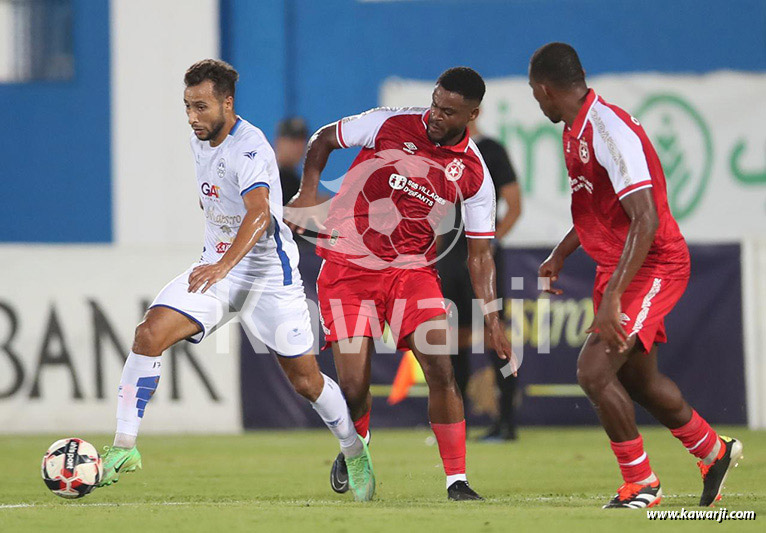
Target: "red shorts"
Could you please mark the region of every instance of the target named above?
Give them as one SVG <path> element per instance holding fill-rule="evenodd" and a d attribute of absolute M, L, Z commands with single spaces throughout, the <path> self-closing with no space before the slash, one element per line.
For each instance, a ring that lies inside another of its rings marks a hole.
<path fill-rule="evenodd" d="M 376 338 L 381 335 L 387 321 L 399 349 L 410 349 L 406 339 L 421 324 L 433 318 L 447 313 L 438 275 L 432 268 L 368 270 L 324 260 L 317 282 L 320 317 L 327 344 L 334 341 L 363 336 Z"/>
<path fill-rule="evenodd" d="M 655 277 L 644 277 L 633 279 L 621 298 L 621 322 L 626 332 L 630 335 L 636 335 L 646 352 L 650 351 L 654 343 L 663 343 L 667 341 L 664 318 L 674 307 L 684 292 L 689 279 L 670 279 Z M 612 274 L 607 272 L 597 272 L 594 288 L 593 299 L 595 312 L 597 312 L 605 289 Z"/>

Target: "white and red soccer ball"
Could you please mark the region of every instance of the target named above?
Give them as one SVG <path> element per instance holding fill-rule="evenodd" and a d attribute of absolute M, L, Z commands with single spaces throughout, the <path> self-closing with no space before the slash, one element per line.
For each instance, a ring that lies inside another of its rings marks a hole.
<path fill-rule="evenodd" d="M 57 441 L 52 444 L 44 455 L 41 468 L 42 477 L 47 487 L 55 494 L 61 497 L 71 499 L 83 497 L 94 490 L 103 477 L 102 461 L 95 447 L 91 444 L 79 438 L 65 438 Z"/>

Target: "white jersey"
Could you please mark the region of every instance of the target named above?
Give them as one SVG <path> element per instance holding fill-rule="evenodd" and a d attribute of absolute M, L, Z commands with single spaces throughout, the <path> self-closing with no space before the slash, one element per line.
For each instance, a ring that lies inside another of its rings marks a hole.
<path fill-rule="evenodd" d="M 230 272 L 236 276 L 248 278 L 280 278 L 283 285 L 291 285 L 294 280 L 301 281 L 297 269 L 299 254 L 291 232 L 283 222 L 282 192 L 278 168 L 274 152 L 262 132 L 250 123 L 239 117 L 225 140 L 218 147 L 211 147 L 209 141 L 200 141 L 192 132 L 191 145 L 195 160 L 199 194 L 206 221 L 205 238 L 201 263 L 216 263 L 230 247 L 245 216 L 246 210 L 242 196 L 255 188 L 264 187 L 269 189 L 271 223 L 253 248 Z"/>

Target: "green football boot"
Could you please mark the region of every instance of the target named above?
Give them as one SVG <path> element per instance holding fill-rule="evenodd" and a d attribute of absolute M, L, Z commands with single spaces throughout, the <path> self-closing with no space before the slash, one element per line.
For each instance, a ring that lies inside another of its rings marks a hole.
<path fill-rule="evenodd" d="M 356 501 L 368 501 L 372 500 L 375 490 L 375 478 L 371 458 L 368 447 L 364 440 L 360 437 L 363 447 L 363 453 L 357 456 L 346 459 L 348 474 L 349 485 Z"/>
<path fill-rule="evenodd" d="M 102 456 L 103 477 L 97 487 L 103 487 L 118 482 L 120 473 L 127 472 L 132 472 L 143 467 L 140 453 L 135 446 L 132 448 L 123 448 L 112 446 L 104 446 L 105 453 Z"/>

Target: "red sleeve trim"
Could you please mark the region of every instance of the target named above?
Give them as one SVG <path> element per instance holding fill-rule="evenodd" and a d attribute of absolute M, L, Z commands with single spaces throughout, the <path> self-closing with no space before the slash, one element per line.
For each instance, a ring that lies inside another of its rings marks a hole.
<path fill-rule="evenodd" d="M 647 180 L 631 185 L 622 190 L 617 194 L 620 200 L 631 193 L 636 191 L 640 189 L 648 188 L 652 186 L 651 180 Z"/>
<path fill-rule="evenodd" d="M 495 232 L 472 232 L 466 231 L 465 234 L 468 237 L 476 237 L 480 238 L 485 237 L 493 238 L 495 236 Z"/>
<path fill-rule="evenodd" d="M 341 148 L 348 148 L 344 142 L 342 133 L 341 126 L 342 121 L 340 119 L 337 123 L 336 128 L 336 137 Z"/>

